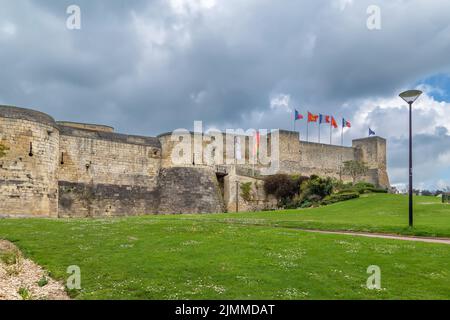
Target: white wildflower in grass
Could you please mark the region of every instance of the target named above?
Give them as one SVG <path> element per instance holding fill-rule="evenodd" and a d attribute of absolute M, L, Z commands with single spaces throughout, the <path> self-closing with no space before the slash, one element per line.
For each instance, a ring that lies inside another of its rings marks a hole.
<path fill-rule="evenodd" d="M 204 282 L 204 280 L 200 279 L 195 281 L 189 280 L 186 282 L 186 286 L 188 286 L 190 290 L 190 291 L 186 292 L 187 294 L 194 295 L 204 293 L 211 290 L 218 294 L 222 294 L 226 292 L 226 288 L 220 285 L 216 284 L 208 283 Z"/>
<path fill-rule="evenodd" d="M 347 253 L 353 253 L 351 254 L 357 253 L 359 252 L 361 245 L 361 244 L 357 242 L 353 242 L 341 240 L 335 240 L 335 242 L 343 247 Z"/>
<path fill-rule="evenodd" d="M 386 255 L 391 255 L 397 252 L 400 248 L 400 246 L 396 245 L 377 245 L 373 248 L 376 253 L 378 253 Z"/>
<path fill-rule="evenodd" d="M 278 294 L 279 297 L 292 300 L 306 298 L 310 295 L 309 294 L 307 291 L 302 291 L 296 288 L 287 288 L 285 291 L 280 294 Z"/>
<path fill-rule="evenodd" d="M 199 245 L 203 242 L 201 242 L 194 240 L 188 240 L 190 241 L 186 241 L 181 244 L 184 246 L 194 246 Z"/>
<path fill-rule="evenodd" d="M 123 248 L 133 248 L 134 246 L 134 244 L 121 244 L 120 247 Z"/>

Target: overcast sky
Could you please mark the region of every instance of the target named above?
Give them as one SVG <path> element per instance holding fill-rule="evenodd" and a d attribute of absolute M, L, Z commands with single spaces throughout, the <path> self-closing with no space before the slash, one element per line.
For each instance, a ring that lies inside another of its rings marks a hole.
<path fill-rule="evenodd" d="M 415 104 L 415 175 L 416 187 L 438 188 L 450 184 L 450 1 L 426 0 L 316 0 L 312 1 L 288 0 L 73 0 L 69 1 L 27 0 L 0 0 L 0 103 L 36 109 L 51 114 L 55 119 L 113 125 L 119 132 L 147 135 L 155 135 L 178 128 L 192 129 L 194 120 L 203 120 L 206 127 L 231 128 L 274 128 L 293 129 L 292 115 L 293 109 L 333 115 L 339 120 L 344 117 L 352 122 L 353 128 L 345 133 L 346 144 L 351 144 L 351 139 L 367 136 L 369 126 L 379 135 L 388 139 L 388 163 L 391 183 L 400 184 L 407 182 L 407 107 L 397 95 L 404 89 L 421 88 L 426 94 Z M 66 8 L 73 3 L 81 7 L 81 30 L 68 30 Z M 367 21 L 373 14 L 366 11 L 370 5 L 379 6 L 381 15 L 381 30 L 368 30 Z M 298 122 L 297 126 L 304 140 L 305 122 Z M 335 130 L 334 143 L 340 143 L 340 130 Z M 317 128 L 311 130 L 311 140 L 317 140 Z M 328 136 L 326 128 L 321 135 Z"/>

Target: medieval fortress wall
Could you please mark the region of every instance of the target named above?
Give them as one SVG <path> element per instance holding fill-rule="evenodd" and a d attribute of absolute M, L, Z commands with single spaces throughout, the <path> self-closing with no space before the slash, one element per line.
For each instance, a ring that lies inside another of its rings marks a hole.
<path fill-rule="evenodd" d="M 0 105 L 0 143 L 8 148 L 4 157 L 0 158 L 0 215 L 11 216 L 74 217 L 120 216 L 125 215 L 232 212 L 237 211 L 256 210 L 273 207 L 276 202 L 264 194 L 263 187 L 262 167 L 227 163 L 218 165 L 214 162 L 216 149 L 209 147 L 213 144 L 202 140 L 191 144 L 188 152 L 181 156 L 185 159 L 183 163 L 174 163 L 172 157 L 175 149 L 182 139 L 177 140 L 170 134 L 164 134 L 158 137 L 133 136 L 115 133 L 113 128 L 107 126 L 54 121 L 52 117 L 37 111 Z M 353 147 L 342 147 L 303 142 L 299 140 L 298 132 L 279 131 L 279 171 L 283 173 L 308 175 L 315 174 L 351 180 L 351 178 L 342 174 L 342 161 L 359 160 L 367 162 L 370 169 L 365 180 L 384 187 L 390 186 L 386 169 L 386 140 L 376 137 L 353 141 Z M 251 184 L 251 199 L 242 199 L 240 187 L 244 183 Z M 250 157 L 251 143 L 248 137 L 243 139 L 245 147 L 244 160 Z M 224 154 L 235 153 L 235 145 L 228 143 L 224 138 Z"/>

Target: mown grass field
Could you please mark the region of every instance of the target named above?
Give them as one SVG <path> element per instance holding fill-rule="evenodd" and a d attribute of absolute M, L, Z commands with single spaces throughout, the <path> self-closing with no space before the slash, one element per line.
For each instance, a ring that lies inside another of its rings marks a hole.
<path fill-rule="evenodd" d="M 77 292 L 76 299 L 450 299 L 450 245 L 308 233 L 291 228 L 273 227 L 273 225 L 293 227 L 318 227 L 325 229 L 379 230 L 401 232 L 410 232 L 402 227 L 407 223 L 406 199 L 400 196 L 376 195 L 323 208 L 293 211 L 195 216 L 154 216 L 88 220 L 7 219 L 0 220 L 0 237 L 15 242 L 26 255 L 47 269 L 58 279 L 66 279 L 66 267 L 77 264 L 81 269 L 82 290 Z M 429 234 L 450 235 L 450 206 L 439 204 L 434 198 L 417 198 L 417 232 Z M 367 269 L 371 265 L 379 265 L 382 273 L 382 290 L 374 291 L 366 289 Z"/>
<path fill-rule="evenodd" d="M 450 237 L 450 205 L 442 203 L 441 199 L 434 197 L 414 197 L 414 229 L 409 229 L 408 224 L 408 196 L 400 195 L 378 194 L 366 194 L 355 200 L 343 202 L 328 206 L 313 209 L 291 210 L 233 214 L 183 216 L 188 219 L 203 219 L 246 224 L 257 224 L 308 229 L 361 231 L 437 237 Z"/>

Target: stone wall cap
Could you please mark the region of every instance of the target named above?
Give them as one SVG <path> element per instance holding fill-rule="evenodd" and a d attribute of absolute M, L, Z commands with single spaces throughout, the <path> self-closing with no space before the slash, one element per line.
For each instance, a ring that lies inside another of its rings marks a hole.
<path fill-rule="evenodd" d="M 22 108 L 14 106 L 0 105 L 0 117 L 15 119 L 25 120 L 42 124 L 58 128 L 58 127 L 54 119 L 50 116 L 42 112 L 30 109 Z"/>
<path fill-rule="evenodd" d="M 114 127 L 106 125 L 101 124 L 87 123 L 68 121 L 56 121 L 57 125 L 62 126 L 66 126 L 71 127 L 72 125 L 77 126 L 87 126 L 84 129 L 95 131 L 99 130 L 102 131 L 110 132 L 114 132 Z M 77 128 L 81 128 L 79 127 L 74 127 Z"/>
<path fill-rule="evenodd" d="M 148 146 L 156 148 L 161 149 L 161 145 L 159 140 L 155 137 L 151 137 L 132 135 L 123 134 L 111 132 L 97 131 L 60 125 L 59 127 L 61 135 L 71 136 L 83 138 L 103 140 L 108 141 L 129 144 Z"/>
<path fill-rule="evenodd" d="M 351 146 L 344 146 L 332 144 L 321 143 L 315 142 L 299 140 L 300 144 L 314 145 L 318 146 L 331 147 L 336 148 L 349 149 L 353 149 L 353 147 Z"/>
<path fill-rule="evenodd" d="M 358 141 L 373 140 L 381 140 L 386 141 L 386 139 L 382 137 L 378 136 L 371 136 L 373 137 L 368 137 L 364 138 L 354 139 L 352 140 L 353 142 Z"/>

